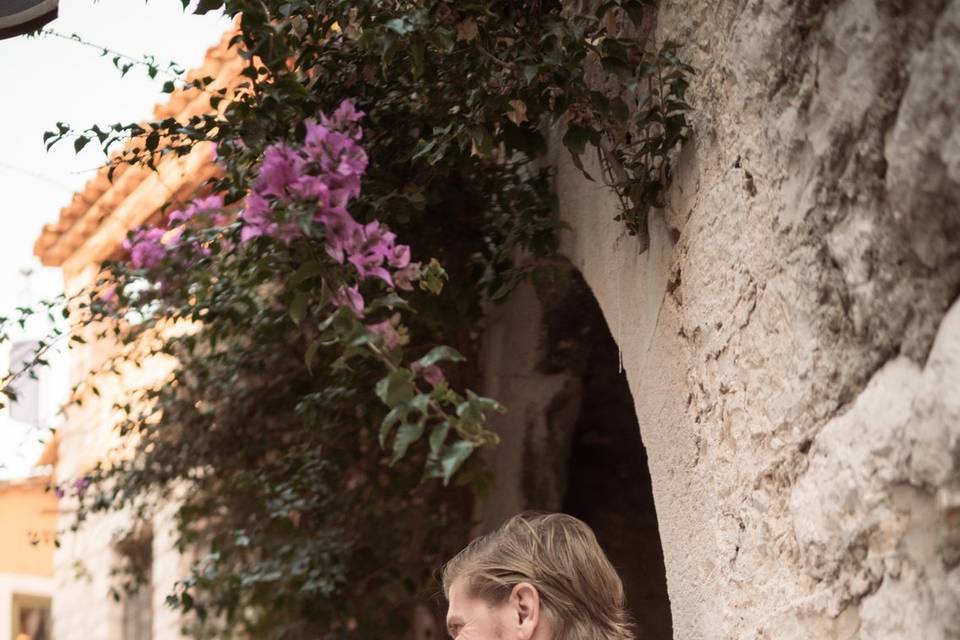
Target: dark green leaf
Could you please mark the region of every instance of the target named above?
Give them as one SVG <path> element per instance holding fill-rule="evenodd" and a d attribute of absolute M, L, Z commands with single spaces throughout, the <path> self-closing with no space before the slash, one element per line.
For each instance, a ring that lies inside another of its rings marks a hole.
<path fill-rule="evenodd" d="M 397 369 L 379 381 L 376 386 L 376 391 L 377 395 L 387 406 L 392 408 L 402 403 L 408 402 L 414 396 L 414 388 L 412 382 L 412 375 L 410 371 L 406 369 Z"/>
<path fill-rule="evenodd" d="M 420 367 L 425 368 L 430 366 L 438 362 L 445 361 L 460 362 L 466 360 L 461 354 L 452 348 L 447 346 L 437 346 L 432 349 L 425 355 L 416 361 Z"/>
<path fill-rule="evenodd" d="M 448 484 L 456 472 L 473 452 L 476 446 L 470 442 L 461 440 L 453 443 L 445 447 L 440 457 L 443 474 L 443 481 L 444 485 Z"/>
<path fill-rule="evenodd" d="M 224 4 L 224 0 L 200 0 L 193 12 L 196 14 L 202 15 L 221 8 Z"/>

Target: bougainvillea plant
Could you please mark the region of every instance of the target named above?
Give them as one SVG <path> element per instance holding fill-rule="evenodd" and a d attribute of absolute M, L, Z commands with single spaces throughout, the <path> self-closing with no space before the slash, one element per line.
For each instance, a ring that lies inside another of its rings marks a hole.
<path fill-rule="evenodd" d="M 120 432 L 132 436 L 126 450 L 66 489 L 80 499 L 77 527 L 93 512 L 126 509 L 145 518 L 162 505 L 176 505 L 177 545 L 194 560 L 190 574 L 170 597 L 197 637 L 330 638 L 405 637 L 418 605 L 429 602 L 434 570 L 465 541 L 476 495 L 490 481 L 475 451 L 497 440 L 485 422 L 500 405 L 473 392 L 484 309 L 508 293 L 558 241 L 549 178 L 539 158 L 556 126 L 579 167 L 588 148 L 599 149 L 603 174 L 624 199 L 622 218 L 631 232 L 642 233 L 648 209 L 661 205 L 672 154 L 685 133 L 686 68 L 670 43 L 653 52 L 641 36 L 649 1 L 608 1 L 585 13 L 558 2 L 444 2 L 200 0 L 198 12 L 222 8 L 239 22 L 232 45 L 245 62 L 243 84 L 229 92 L 209 89 L 210 78 L 191 83 L 209 97 L 211 111 L 184 121 L 98 127 L 77 134 L 64 125 L 44 137 L 50 145 L 72 135 L 78 149 L 94 137 L 106 147 L 131 135 L 137 139 L 113 160 L 156 166 L 165 155 L 208 151 L 221 170 L 195 196 L 130 234 L 122 256 L 110 262 L 89 300 L 76 306 L 94 335 L 114 335 L 118 351 L 76 389 L 79 400 L 96 390 L 100 379 L 162 355 L 172 362 L 169 375 L 123 397 L 116 405 Z"/>

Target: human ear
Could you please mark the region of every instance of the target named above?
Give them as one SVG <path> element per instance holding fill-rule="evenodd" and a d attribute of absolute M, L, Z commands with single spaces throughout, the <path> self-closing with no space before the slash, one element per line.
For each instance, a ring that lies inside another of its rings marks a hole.
<path fill-rule="evenodd" d="M 531 583 L 521 582 L 514 586 L 511 593 L 511 602 L 514 606 L 518 622 L 517 633 L 517 640 L 531 640 L 539 627 L 541 614 L 541 605 L 539 593 Z"/>

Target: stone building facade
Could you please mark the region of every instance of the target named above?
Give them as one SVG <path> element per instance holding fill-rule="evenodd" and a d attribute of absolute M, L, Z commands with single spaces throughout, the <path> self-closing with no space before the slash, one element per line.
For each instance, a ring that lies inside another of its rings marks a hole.
<path fill-rule="evenodd" d="M 843 639 L 942 640 L 960 638 L 960 284 L 960 4 L 955 0 L 744 0 L 740 1 L 672 0 L 656 9 L 650 37 L 684 42 L 684 56 L 699 71 L 692 87 L 693 134 L 680 153 L 667 207 L 648 220 L 649 245 L 641 245 L 613 220 L 620 204 L 602 185 L 584 180 L 558 148 L 551 154 L 561 217 L 570 227 L 562 239 L 562 261 L 588 303 L 563 306 L 535 283 L 525 283 L 487 322 L 483 362 L 486 391 L 511 408 L 498 425 L 505 441 L 492 455 L 499 482 L 479 515 L 487 528 L 523 507 L 589 509 L 590 497 L 613 494 L 606 513 L 587 516 L 612 542 L 628 577 L 646 637 L 685 640 Z M 146 220 L 171 193 L 134 186 L 108 207 L 86 202 L 37 242 L 47 264 L 62 264 L 70 287 L 86 282 L 96 261 L 110 254 L 126 228 Z M 68 547 L 57 558 L 58 589 L 72 590 L 71 607 L 93 609 L 102 598 L 68 577 L 75 553 Z M 610 430 L 624 412 L 591 422 L 588 418 L 612 403 L 631 405 L 635 431 Z M 188 158 L 177 174 L 184 190 L 205 165 Z M 627 394 L 605 399 L 597 394 L 619 384 L 622 365 Z M 634 452 L 635 464 L 623 464 L 615 450 Z M 611 470 L 610 478 L 579 473 L 586 468 Z M 578 336 L 589 336 L 590 350 L 577 352 Z M 63 465 L 65 476 L 83 467 L 79 460 Z M 82 448 L 63 446 L 60 457 L 68 459 Z M 169 631 L 154 618 L 155 638 Z"/>
<path fill-rule="evenodd" d="M 118 512 L 89 518 L 79 532 L 69 531 L 75 514 L 69 498 L 63 500 L 59 525 L 60 543 L 54 558 L 53 636 L 58 640 L 175 640 L 181 638 L 181 620 L 164 602 L 177 580 L 186 574 L 186 561 L 174 548 L 171 514 L 161 512 L 152 522 L 134 523 L 129 514 Z M 201 146 L 187 156 L 162 160 L 155 173 L 147 168 L 120 166 L 110 181 L 104 167 L 60 213 L 58 222 L 45 227 L 34 248 L 45 265 L 61 267 L 68 296 L 82 290 L 96 281 L 100 263 L 119 252 L 128 230 L 150 221 L 166 203 L 183 201 L 215 173 L 211 146 Z M 110 457 L 120 443 L 112 427 L 116 418 L 111 408 L 113 401 L 166 373 L 168 364 L 157 363 L 123 372 L 122 382 L 108 379 L 99 383 L 100 397 L 89 397 L 82 406 L 72 408 L 58 434 L 55 482 L 65 484 L 81 476 L 100 460 Z M 190 74 L 189 78 L 213 77 L 212 91 L 236 82 L 243 62 L 228 49 L 230 31 L 207 54 L 203 66 Z M 94 338 L 96 331 L 91 327 L 86 344 L 71 350 L 71 383 L 79 382 L 113 353 L 111 344 Z M 184 121 L 209 109 L 208 97 L 196 89 L 174 91 L 168 102 L 155 108 L 155 119 L 174 117 Z M 114 573 L 122 563 L 130 561 L 131 554 L 151 565 L 149 582 L 134 594 L 126 596 Z"/>

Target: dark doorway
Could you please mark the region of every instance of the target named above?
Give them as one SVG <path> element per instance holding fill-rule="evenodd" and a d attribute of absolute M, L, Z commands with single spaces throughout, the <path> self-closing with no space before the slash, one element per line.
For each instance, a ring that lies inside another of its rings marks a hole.
<path fill-rule="evenodd" d="M 543 296 L 547 356 L 541 363 L 541 370 L 572 373 L 580 379 L 581 398 L 579 412 L 569 437 L 565 490 L 561 509 L 585 521 L 593 528 L 601 545 L 623 579 L 628 605 L 636 625 L 638 640 L 671 640 L 672 623 L 661 543 L 647 460 L 626 376 L 620 371 L 618 350 L 594 296 L 578 273 L 570 272 L 563 295 Z"/>

